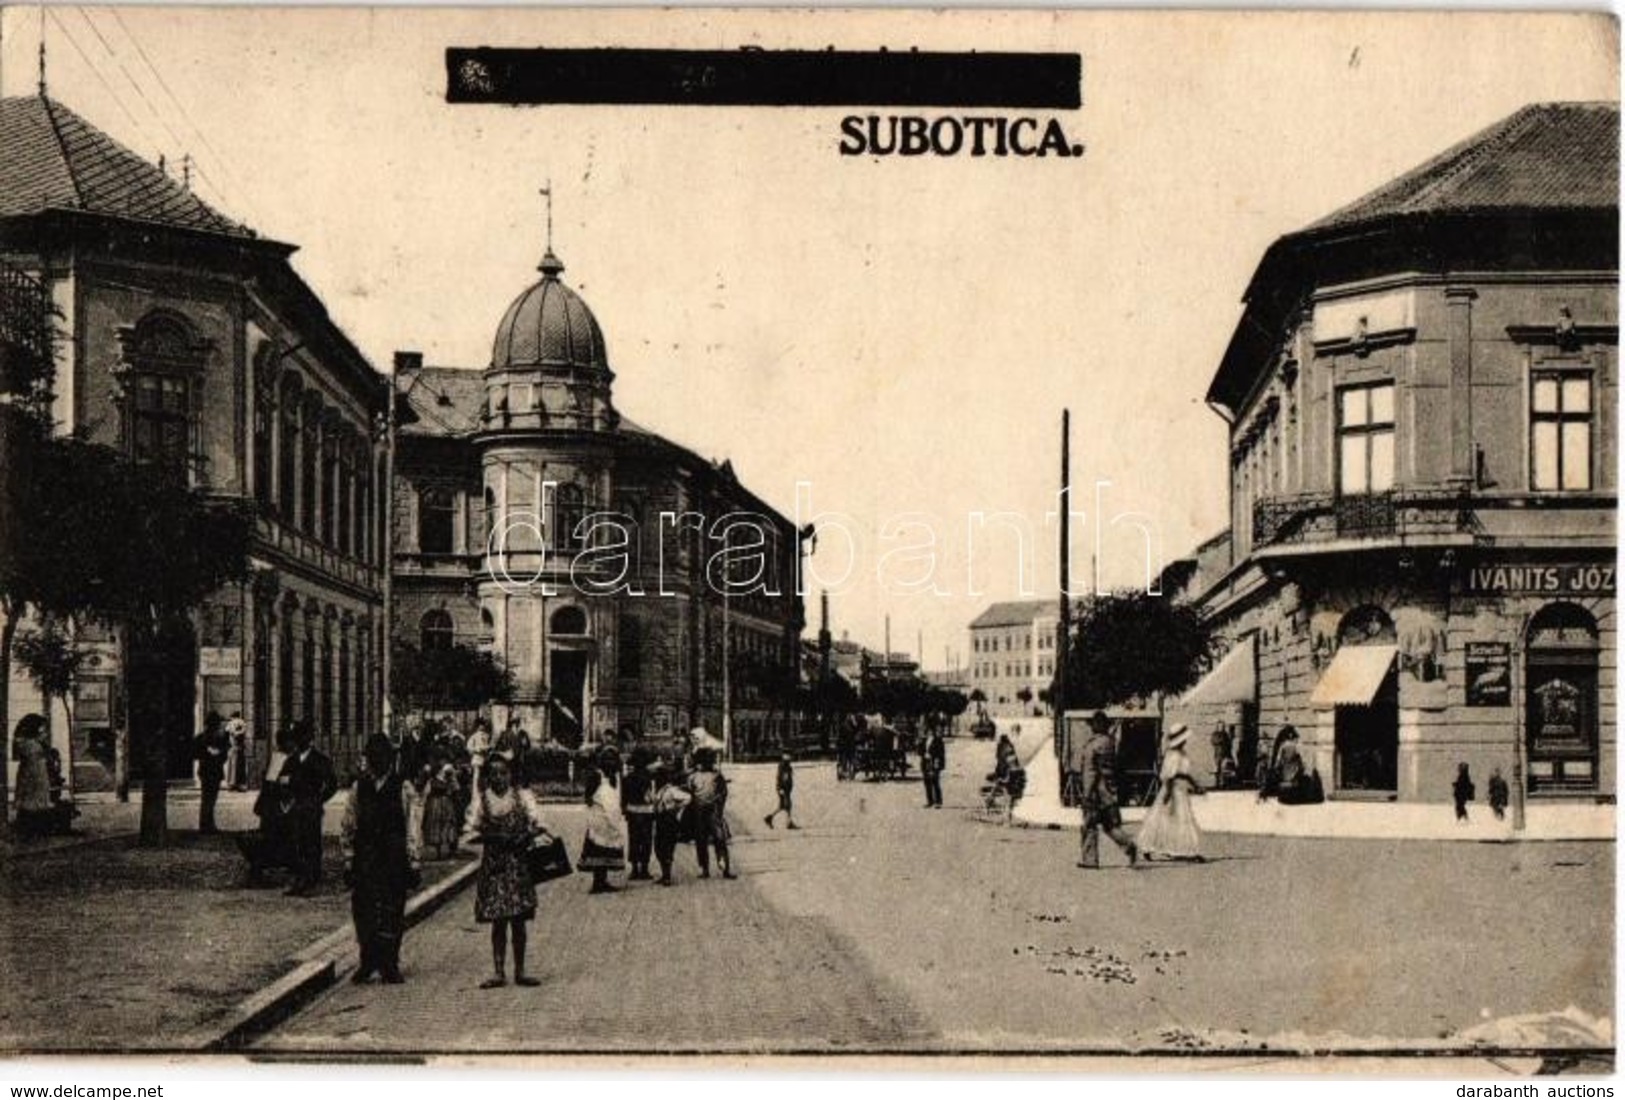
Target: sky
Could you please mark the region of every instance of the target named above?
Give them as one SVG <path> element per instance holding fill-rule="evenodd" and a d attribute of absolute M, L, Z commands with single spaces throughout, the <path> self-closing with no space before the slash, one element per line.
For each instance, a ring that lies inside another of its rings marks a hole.
<path fill-rule="evenodd" d="M 1186 552 L 1226 524 L 1226 432 L 1202 397 L 1238 319 L 1246 281 L 1270 244 L 1532 101 L 1618 98 L 1618 32 L 1606 18 L 1553 14 L 863 12 L 68 8 L 4 10 L 0 90 L 32 94 L 43 22 L 50 93 L 147 158 L 195 158 L 194 187 L 223 212 L 300 249 L 293 263 L 378 368 L 398 349 L 421 350 L 432 364 L 483 368 L 502 312 L 535 278 L 544 243 L 543 185 L 554 192 L 554 247 L 604 330 L 622 414 L 714 459 L 729 458 L 743 481 L 768 503 L 824 531 L 810 566 L 809 619 L 822 581 L 832 591 L 833 628 L 878 648 L 889 616 L 893 650 L 923 653 L 928 668 L 966 659 L 968 622 L 992 600 L 1055 593 L 1061 409 L 1072 411 L 1073 573 L 1087 582 L 1094 556 L 1103 588 L 1144 582 L 1147 553 L 1130 513 L 1156 532 L 1153 568 Z M 442 52 L 449 45 L 1060 50 L 1083 55 L 1083 108 L 1052 113 L 1087 153 L 1076 159 L 841 157 L 841 109 L 448 106 Z M 932 560 L 886 553 L 921 546 L 929 531 Z"/>

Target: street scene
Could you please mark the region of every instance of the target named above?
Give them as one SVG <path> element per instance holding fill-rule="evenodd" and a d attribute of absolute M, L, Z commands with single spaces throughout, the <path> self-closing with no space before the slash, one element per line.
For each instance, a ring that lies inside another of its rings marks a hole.
<path fill-rule="evenodd" d="M 1009 1064 L 1298 1072 L 1612 1073 L 1615 1043 L 1619 82 L 1617 28 L 1603 16 L 1069 13 L 1043 25 L 1024 13 L 425 12 L 216 10 L 53 8 L 0 12 L 0 832 L 0 1052 L 16 1056 L 182 1055 L 236 1061 L 556 1058 L 1009 1059 Z M 1218 35 L 1237 53 L 1181 67 L 1181 46 Z M 1176 121 L 1171 87 L 1203 89 Z M 1266 95 L 1261 65 L 1290 55 Z"/>

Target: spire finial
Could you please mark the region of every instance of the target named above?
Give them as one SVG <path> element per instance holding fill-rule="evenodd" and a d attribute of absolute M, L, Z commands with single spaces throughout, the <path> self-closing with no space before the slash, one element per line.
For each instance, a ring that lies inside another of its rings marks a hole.
<path fill-rule="evenodd" d="M 38 93 L 41 98 L 45 98 L 47 94 L 47 58 L 46 35 L 46 9 L 42 4 L 39 10 L 40 22 L 38 56 Z"/>
<path fill-rule="evenodd" d="M 564 271 L 564 266 L 554 253 L 552 248 L 553 228 L 553 201 L 550 177 L 546 185 L 538 191 L 545 198 L 546 221 L 546 246 L 544 256 L 538 268 L 547 278 L 555 278 Z"/>

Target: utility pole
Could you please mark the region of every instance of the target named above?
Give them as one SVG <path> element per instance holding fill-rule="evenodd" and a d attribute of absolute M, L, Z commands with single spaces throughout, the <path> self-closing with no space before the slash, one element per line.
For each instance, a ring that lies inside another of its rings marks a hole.
<path fill-rule="evenodd" d="M 730 637 L 731 633 L 730 594 L 725 588 L 723 595 L 722 620 L 722 726 L 723 754 L 725 760 L 732 761 L 732 710 Z"/>
<path fill-rule="evenodd" d="M 1069 660 L 1071 619 L 1070 570 L 1070 409 L 1062 409 L 1061 440 L 1059 554 L 1059 598 L 1055 675 L 1052 685 L 1052 707 L 1054 715 L 1054 731 L 1053 748 L 1059 759 L 1067 753 L 1065 720 L 1066 698 L 1065 686 Z"/>

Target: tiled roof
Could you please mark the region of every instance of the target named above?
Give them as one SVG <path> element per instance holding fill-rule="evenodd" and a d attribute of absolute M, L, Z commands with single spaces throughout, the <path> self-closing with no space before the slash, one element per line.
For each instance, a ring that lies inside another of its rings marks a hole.
<path fill-rule="evenodd" d="M 36 214 L 49 209 L 68 209 L 239 237 L 254 237 L 252 231 L 223 216 L 154 165 L 130 151 L 57 101 L 38 96 L 0 99 L 0 217 Z"/>
<path fill-rule="evenodd" d="M 402 434 L 434 436 L 466 436 L 478 430 L 485 401 L 485 387 L 482 372 L 474 369 L 428 366 L 412 374 L 400 376 L 397 382 L 412 414 L 412 421 L 401 427 Z"/>
<path fill-rule="evenodd" d="M 1037 617 L 1058 613 L 1058 600 L 1030 600 L 994 603 L 969 624 L 972 629 L 1030 625 Z"/>
<path fill-rule="evenodd" d="M 1618 208 L 1620 115 L 1617 103 L 1547 103 L 1529 105 L 1303 230 L 1308 234 L 1412 214 Z"/>

